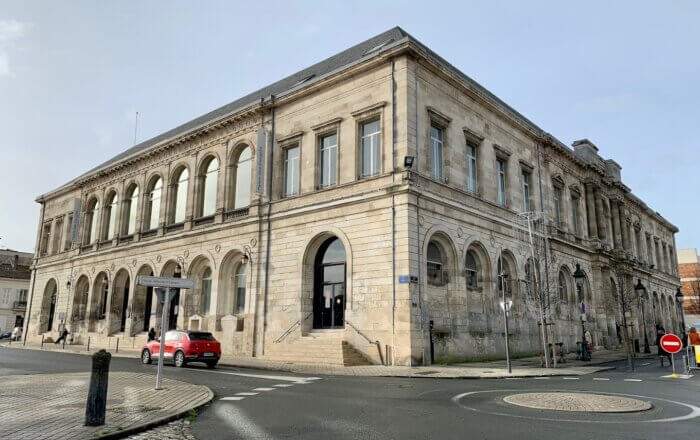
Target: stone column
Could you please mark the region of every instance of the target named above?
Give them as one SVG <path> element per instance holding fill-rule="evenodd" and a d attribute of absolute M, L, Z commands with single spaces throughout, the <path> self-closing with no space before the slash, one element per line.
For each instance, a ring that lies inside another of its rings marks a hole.
<path fill-rule="evenodd" d="M 616 200 L 611 202 L 613 221 L 612 223 L 613 227 L 613 231 L 614 245 L 615 249 L 621 249 L 621 233 L 620 210 L 620 203 Z"/>
<path fill-rule="evenodd" d="M 596 214 L 595 218 L 597 223 L 598 235 L 601 241 L 605 241 L 607 235 L 606 232 L 606 224 L 603 205 L 603 201 L 598 187 L 595 187 L 594 192 L 595 204 L 596 210 Z"/>
<path fill-rule="evenodd" d="M 598 238 L 598 233 L 596 219 L 596 206 L 594 200 L 594 193 L 592 184 L 585 184 L 585 191 L 586 209 L 588 224 L 588 235 L 590 239 Z"/>

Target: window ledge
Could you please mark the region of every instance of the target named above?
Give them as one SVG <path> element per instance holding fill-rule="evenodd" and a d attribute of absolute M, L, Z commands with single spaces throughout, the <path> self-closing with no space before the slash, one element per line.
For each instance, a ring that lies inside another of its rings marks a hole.
<path fill-rule="evenodd" d="M 208 216 L 198 218 L 193 220 L 194 225 L 201 225 L 206 224 L 213 223 L 215 219 L 215 215 L 213 214 Z"/>
<path fill-rule="evenodd" d="M 227 219 L 244 217 L 249 215 L 249 207 L 245 207 L 243 208 L 235 209 L 224 213 L 224 218 Z"/>
<path fill-rule="evenodd" d="M 141 238 L 148 238 L 153 237 L 157 235 L 157 229 L 150 229 L 152 230 L 148 230 L 141 233 Z"/>
<path fill-rule="evenodd" d="M 166 226 L 166 232 L 170 232 L 179 231 L 184 229 L 184 222 L 180 222 L 172 224 Z"/>

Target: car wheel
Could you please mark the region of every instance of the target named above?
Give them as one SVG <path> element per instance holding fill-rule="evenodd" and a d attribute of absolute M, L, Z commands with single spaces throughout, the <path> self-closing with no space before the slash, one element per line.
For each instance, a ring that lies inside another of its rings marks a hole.
<path fill-rule="evenodd" d="M 206 362 L 207 368 L 211 369 L 215 368 L 218 362 L 219 361 L 208 361 Z"/>
<path fill-rule="evenodd" d="M 175 352 L 174 359 L 174 364 L 175 366 L 180 368 L 185 366 L 186 362 L 184 353 L 179 350 Z"/>
<path fill-rule="evenodd" d="M 152 360 L 150 352 L 148 349 L 144 349 L 142 352 L 141 359 L 142 363 L 145 364 L 151 364 L 152 362 Z"/>

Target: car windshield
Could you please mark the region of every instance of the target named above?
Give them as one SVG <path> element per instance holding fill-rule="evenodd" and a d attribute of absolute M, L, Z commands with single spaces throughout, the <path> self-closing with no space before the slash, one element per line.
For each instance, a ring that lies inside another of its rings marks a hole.
<path fill-rule="evenodd" d="M 214 341 L 215 339 L 212 335 L 211 333 L 205 332 L 190 332 L 189 335 L 190 340 L 195 341 L 201 340 L 206 341 Z"/>

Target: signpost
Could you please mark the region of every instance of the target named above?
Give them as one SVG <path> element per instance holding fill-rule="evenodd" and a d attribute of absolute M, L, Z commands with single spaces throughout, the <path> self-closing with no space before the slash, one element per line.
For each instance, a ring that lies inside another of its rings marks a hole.
<path fill-rule="evenodd" d="M 674 334 L 666 334 L 661 337 L 660 342 L 661 348 L 665 351 L 670 354 L 672 366 L 672 373 L 671 377 L 677 377 L 675 371 L 674 354 L 679 352 L 682 350 L 683 344 L 680 338 Z"/>
<path fill-rule="evenodd" d="M 137 276 L 137 285 L 149 287 L 154 287 L 162 308 L 162 314 L 159 343 L 159 354 L 157 367 L 156 390 L 162 389 L 161 386 L 163 363 L 165 340 L 165 335 L 164 328 L 167 332 L 168 326 L 169 312 L 169 306 L 171 298 L 171 288 L 186 289 L 190 289 L 194 288 L 194 281 L 189 279 L 146 276 Z"/>

